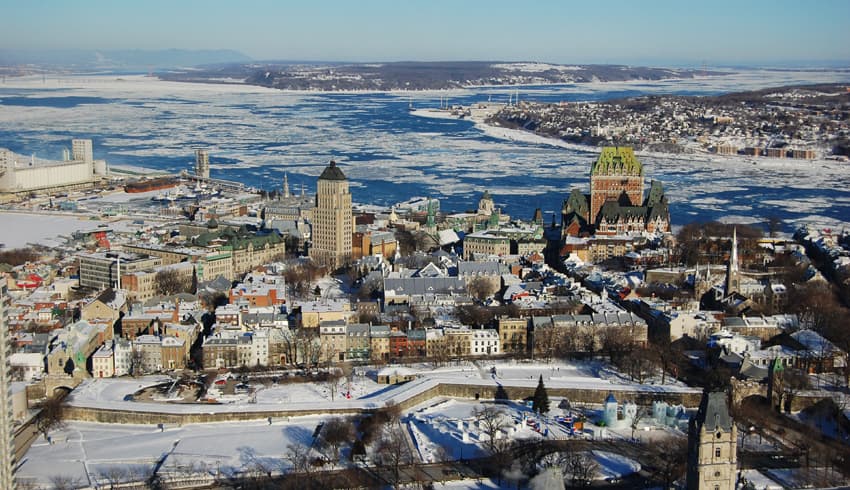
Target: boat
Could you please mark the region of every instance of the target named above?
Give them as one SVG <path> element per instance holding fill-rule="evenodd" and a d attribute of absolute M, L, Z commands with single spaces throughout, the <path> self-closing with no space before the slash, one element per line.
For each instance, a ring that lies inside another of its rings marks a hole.
<path fill-rule="evenodd" d="M 176 178 L 168 177 L 157 178 L 131 182 L 124 185 L 124 191 L 128 193 L 139 193 L 170 188 L 175 187 L 179 183 Z"/>

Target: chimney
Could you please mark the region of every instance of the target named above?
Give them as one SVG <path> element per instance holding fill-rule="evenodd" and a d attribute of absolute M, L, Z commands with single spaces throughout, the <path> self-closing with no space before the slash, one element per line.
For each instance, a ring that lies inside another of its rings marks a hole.
<path fill-rule="evenodd" d="M 175 323 L 179 323 L 180 317 L 179 310 L 180 300 L 179 298 L 175 298 L 175 306 L 172 317 L 172 322 Z"/>

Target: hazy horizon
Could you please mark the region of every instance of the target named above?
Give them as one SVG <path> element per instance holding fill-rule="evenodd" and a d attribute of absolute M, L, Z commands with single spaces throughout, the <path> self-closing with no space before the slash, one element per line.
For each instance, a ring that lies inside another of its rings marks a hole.
<path fill-rule="evenodd" d="M 5 27 L 0 33 L 0 44 L 8 51 L 69 50 L 97 51 L 130 50 L 234 50 L 257 62 L 274 60 L 340 62 L 443 61 L 489 60 L 587 64 L 615 64 L 669 66 L 834 66 L 850 61 L 850 32 L 842 25 L 850 16 L 850 2 L 824 1 L 811 4 L 787 1 L 716 2 L 684 5 L 668 0 L 648 3 L 613 0 L 599 4 L 542 1 L 524 5 L 499 0 L 455 3 L 441 0 L 420 4 L 399 4 L 385 0 L 356 3 L 332 0 L 315 4 L 274 2 L 261 0 L 239 5 L 219 0 L 174 2 L 154 0 L 140 4 L 99 0 L 84 3 L 48 2 L 15 2 L 4 7 Z"/>

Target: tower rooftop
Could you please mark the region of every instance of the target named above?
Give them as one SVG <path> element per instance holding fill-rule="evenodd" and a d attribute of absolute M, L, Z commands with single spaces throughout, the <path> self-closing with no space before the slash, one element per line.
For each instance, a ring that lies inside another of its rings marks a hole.
<path fill-rule="evenodd" d="M 643 176 L 643 170 L 642 165 L 635 155 L 631 147 L 604 147 L 601 152 L 597 160 L 591 167 L 591 176 L 596 175 L 606 175 L 610 174 L 621 175 L 634 175 Z"/>
<path fill-rule="evenodd" d="M 711 392 L 703 395 L 698 412 L 696 415 L 698 421 L 707 432 L 712 432 L 718 429 L 725 431 L 731 430 L 733 422 L 728 410 L 726 393 L 722 392 Z"/>
<path fill-rule="evenodd" d="M 324 170 L 319 177 L 319 180 L 346 180 L 346 177 L 341 170 L 337 165 L 335 161 L 331 160 L 328 166 Z"/>

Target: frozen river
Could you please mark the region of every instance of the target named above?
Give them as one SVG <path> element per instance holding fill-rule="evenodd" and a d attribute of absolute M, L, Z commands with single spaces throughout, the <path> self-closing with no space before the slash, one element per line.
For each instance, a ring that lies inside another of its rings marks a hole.
<path fill-rule="evenodd" d="M 588 170 L 595 153 L 559 146 L 511 132 L 487 130 L 468 120 L 421 118 L 408 110 L 411 103 L 417 108 L 438 107 L 442 98 L 454 104 L 507 101 L 509 93 L 518 93 L 521 101 L 599 100 L 651 93 L 708 94 L 796 83 L 850 81 L 850 72 L 742 72 L 728 76 L 680 80 L 601 83 L 512 89 L 486 88 L 450 92 L 408 93 L 299 93 L 244 86 L 163 82 L 145 76 L 8 79 L 0 87 L 0 145 L 26 155 L 57 159 L 73 138 L 93 138 L 95 157 L 117 164 L 177 172 L 192 167 L 194 147 L 209 147 L 212 176 L 267 189 L 279 187 L 286 171 L 292 188 L 314 191 L 316 178 L 330 159 L 335 159 L 349 178 L 355 202 L 387 205 L 421 195 L 439 198 L 443 211 L 461 211 L 476 207 L 479 195 L 487 188 L 507 214 L 528 219 L 539 206 L 549 221 L 573 186 L 588 190 Z M 674 225 L 712 219 L 754 224 L 774 215 L 785 220 L 787 231 L 802 222 L 838 228 L 850 222 L 850 165 L 843 163 L 760 159 L 757 165 L 743 159 L 702 156 L 680 159 L 656 155 L 643 155 L 647 178 L 663 180 L 669 197 Z"/>

